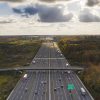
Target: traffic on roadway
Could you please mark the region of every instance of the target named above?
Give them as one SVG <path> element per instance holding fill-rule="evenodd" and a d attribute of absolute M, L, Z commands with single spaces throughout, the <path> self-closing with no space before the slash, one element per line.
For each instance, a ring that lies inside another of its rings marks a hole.
<path fill-rule="evenodd" d="M 75 72 L 71 70 L 27 70 L 26 72 L 18 82 L 15 87 L 10 94 L 7 99 L 8 100 L 94 100 L 90 93 L 89 92 L 83 84 Z M 50 41 L 49 42 L 43 43 L 41 47 L 36 55 L 32 61 L 30 65 L 30 67 L 35 68 L 41 69 L 50 68 L 54 69 L 57 68 L 65 68 L 70 67 L 70 65 L 61 52 L 56 43 L 57 42 Z"/>

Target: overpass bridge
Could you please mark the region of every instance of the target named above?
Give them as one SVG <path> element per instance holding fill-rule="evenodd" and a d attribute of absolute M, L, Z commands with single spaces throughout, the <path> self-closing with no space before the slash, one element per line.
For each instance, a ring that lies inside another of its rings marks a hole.
<path fill-rule="evenodd" d="M 50 67 L 52 68 L 47 68 L 41 67 L 43 68 L 35 67 L 37 68 L 33 67 L 35 68 L 28 66 L 27 67 L 23 67 L 9 68 L 2 68 L 1 67 L 0 72 L 5 71 L 14 71 L 27 70 L 68 70 L 77 71 L 81 71 L 85 69 L 85 68 L 75 66 L 71 67 L 65 67 L 67 68 L 63 67 L 62 68 L 56 67 L 54 68 Z"/>

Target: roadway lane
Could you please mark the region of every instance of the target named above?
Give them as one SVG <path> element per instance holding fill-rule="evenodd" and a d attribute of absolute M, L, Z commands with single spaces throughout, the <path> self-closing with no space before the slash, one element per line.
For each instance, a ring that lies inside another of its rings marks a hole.
<path fill-rule="evenodd" d="M 79 79 L 75 72 L 71 71 L 70 72 L 72 73 L 68 73 L 68 72 L 63 75 L 64 79 L 63 77 L 63 81 L 65 89 L 64 91 L 66 91 L 67 97 L 68 100 L 93 100 L 93 99 L 86 88 L 84 86 Z M 67 63 L 70 65 L 67 60 L 66 62 L 64 58 L 64 61 L 63 59 L 59 60 L 61 59 L 57 59 L 55 63 L 55 66 L 54 67 L 58 66 L 57 67 L 59 66 L 59 67 L 63 68 L 67 67 L 66 64 Z M 69 84 L 73 84 L 75 87 L 74 91 L 71 93 L 70 94 L 68 90 L 67 89 L 67 85 Z M 83 96 L 80 90 L 81 86 L 82 87 L 84 88 L 86 92 L 86 96 Z M 62 77 L 62 74 L 58 73 L 58 74 L 55 75 L 61 75 Z M 58 53 L 61 54 L 61 52 Z M 53 66 L 53 64 L 50 65 Z M 57 64 L 58 62 L 58 65 Z M 64 71 L 63 72 L 64 74 Z"/>
<path fill-rule="evenodd" d="M 16 86 L 13 90 L 11 94 L 8 98 L 7 100 L 23 100 L 23 99 L 26 94 L 25 89 L 31 86 L 30 84 L 36 82 L 33 80 L 35 77 L 35 72 L 27 72 L 28 76 L 28 78 L 27 79 L 21 78 L 19 82 L 18 82 Z M 23 97 L 23 95 L 24 95 L 24 96 Z"/>
<path fill-rule="evenodd" d="M 88 89 L 84 89 L 86 90 L 86 96 L 83 96 L 80 91 L 80 88 L 85 86 L 83 86 L 83 85 L 77 76 L 73 71 L 69 71 L 72 73 L 68 73 L 68 71 L 55 70 L 49 71 L 51 70 L 39 70 L 33 71 L 29 70 L 31 71 L 26 71 L 27 75 L 28 73 L 28 78 L 25 80 L 23 80 L 23 77 L 20 79 L 16 86 L 11 93 L 7 100 L 93 100 L 87 90 Z M 56 43 L 54 42 L 46 42 L 48 43 L 43 43 L 43 44 L 37 53 L 35 57 L 32 61 L 35 61 L 35 63 L 31 62 L 30 67 L 32 68 L 43 69 L 53 68 L 60 68 L 62 69 L 67 67 L 69 67 L 65 65 L 68 63 L 70 68 L 70 65 L 61 52 L 58 47 Z M 70 93 L 67 89 L 68 84 L 74 84 L 75 88 L 74 92 L 72 93 Z M 27 88 L 27 91 L 24 89 Z"/>

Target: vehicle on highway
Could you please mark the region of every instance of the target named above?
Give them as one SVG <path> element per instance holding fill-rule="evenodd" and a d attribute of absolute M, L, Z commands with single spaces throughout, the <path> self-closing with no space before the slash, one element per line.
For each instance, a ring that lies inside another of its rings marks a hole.
<path fill-rule="evenodd" d="M 59 81 L 61 81 L 61 78 L 59 78 Z"/>
<path fill-rule="evenodd" d="M 28 88 L 25 88 L 25 92 L 29 91 L 28 90 Z"/>
<path fill-rule="evenodd" d="M 35 92 L 36 96 L 38 93 L 38 91 L 36 89 Z"/>
<path fill-rule="evenodd" d="M 22 71 L 20 71 L 18 72 L 22 74 Z"/>
<path fill-rule="evenodd" d="M 68 74 L 72 73 L 70 72 L 72 71 L 67 71 Z"/>
<path fill-rule="evenodd" d="M 67 62 L 66 64 L 67 68 L 69 65 Z"/>
<path fill-rule="evenodd" d="M 64 73 L 69 73 L 66 71 L 64 71 Z"/>
<path fill-rule="evenodd" d="M 86 95 L 86 92 L 84 88 L 79 89 L 81 90 L 81 94 L 84 95 Z"/>
<path fill-rule="evenodd" d="M 62 88 L 65 86 L 61 85 L 61 89 Z"/>
<path fill-rule="evenodd" d="M 60 54 L 61 56 L 63 55 L 61 54 Z"/>
<path fill-rule="evenodd" d="M 44 81 L 44 84 L 48 83 L 46 82 L 48 81 Z"/>
<path fill-rule="evenodd" d="M 54 92 L 55 91 L 58 89 L 54 88 Z"/>
<path fill-rule="evenodd" d="M 23 79 L 27 79 L 28 75 L 26 74 L 24 74 Z"/>
<path fill-rule="evenodd" d="M 45 81 L 41 81 L 42 84 L 46 84 L 48 82 Z"/>
<path fill-rule="evenodd" d="M 45 94 L 45 91 L 43 91 L 43 94 Z"/>
<path fill-rule="evenodd" d="M 34 65 L 36 63 L 34 59 L 32 62 Z"/>
<path fill-rule="evenodd" d="M 43 81 L 41 81 L 41 84 L 43 84 Z"/>

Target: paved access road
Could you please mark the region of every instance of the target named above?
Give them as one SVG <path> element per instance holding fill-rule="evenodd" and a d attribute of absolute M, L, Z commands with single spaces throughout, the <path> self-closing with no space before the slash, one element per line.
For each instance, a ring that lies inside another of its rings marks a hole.
<path fill-rule="evenodd" d="M 84 86 L 83 84 L 75 73 L 76 72 L 71 71 L 69 72 L 65 70 L 37 70 L 31 71 L 33 70 L 29 70 L 27 71 L 26 72 L 28 76 L 25 80 L 23 77 L 19 80 L 19 81 L 16 86 L 12 91 L 7 100 L 94 100 L 88 91 Z M 55 42 L 46 42 L 48 43 L 43 43 L 43 45 L 41 47 L 33 60 L 36 63 L 32 63 L 31 62 L 30 67 L 40 68 L 44 69 L 42 68 L 64 68 L 69 67 L 65 65 L 68 64 L 70 68 L 70 65 L 61 52 L 57 46 Z M 73 84 L 75 88 L 71 93 L 67 90 L 68 83 L 69 84 Z M 86 94 L 84 97 L 81 93 L 80 88 L 82 87 L 85 89 L 86 93 Z"/>

